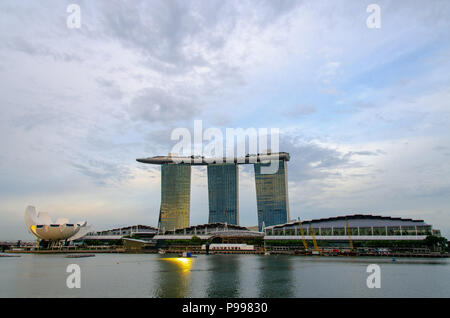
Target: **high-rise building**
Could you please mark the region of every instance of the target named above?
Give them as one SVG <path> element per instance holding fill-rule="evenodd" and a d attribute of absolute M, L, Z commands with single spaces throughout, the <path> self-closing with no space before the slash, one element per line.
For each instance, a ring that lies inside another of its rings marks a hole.
<path fill-rule="evenodd" d="M 158 226 L 160 230 L 172 230 L 189 226 L 190 206 L 191 165 L 181 164 L 165 163 L 161 165 L 161 205 L 160 209 L 159 222 Z"/>
<path fill-rule="evenodd" d="M 287 175 L 287 162 L 284 160 L 277 160 L 278 164 L 278 168 L 276 172 L 271 174 L 263 174 L 261 168 L 265 166 L 269 166 L 271 162 L 267 163 L 258 162 L 254 164 L 255 177 L 257 201 L 258 219 L 258 227 L 261 232 L 263 225 L 268 226 L 287 223 L 289 219 L 289 211 Z"/>
<path fill-rule="evenodd" d="M 239 225 L 239 185 L 238 164 L 254 164 L 258 215 L 258 226 L 260 230 L 265 226 L 278 225 L 289 221 L 289 212 L 287 176 L 287 163 L 290 159 L 289 153 L 283 152 L 272 153 L 268 152 L 259 154 L 249 154 L 244 157 L 224 158 L 207 158 L 200 156 L 180 156 L 173 154 L 136 159 L 138 162 L 161 165 L 161 203 L 158 227 L 162 230 L 171 231 L 189 226 L 190 204 L 191 166 L 207 166 L 208 174 L 209 209 L 209 223 L 222 222 L 235 225 Z M 276 172 L 270 173 L 271 168 L 265 167 L 274 162 L 279 164 Z"/>
<path fill-rule="evenodd" d="M 218 222 L 239 225 L 239 192 L 238 187 L 239 179 L 238 168 L 237 164 L 232 163 L 230 164 L 222 163 L 224 164 L 210 164 L 207 166 L 208 180 L 209 210 L 209 223 L 214 223 Z"/>

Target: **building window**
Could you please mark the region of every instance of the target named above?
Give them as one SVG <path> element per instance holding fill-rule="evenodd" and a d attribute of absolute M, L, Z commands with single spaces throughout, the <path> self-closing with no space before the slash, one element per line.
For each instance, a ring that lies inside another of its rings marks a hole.
<path fill-rule="evenodd" d="M 361 227 L 360 229 L 359 227 L 359 232 L 361 236 L 367 236 L 372 235 L 372 229 L 369 227 Z"/>
<path fill-rule="evenodd" d="M 418 235 L 431 235 L 432 231 L 431 230 L 431 226 L 427 226 L 429 225 L 425 226 L 417 226 L 417 229 Z"/>
<path fill-rule="evenodd" d="M 334 228 L 333 231 L 333 235 L 339 236 L 344 235 L 345 235 L 345 228 Z"/>
<path fill-rule="evenodd" d="M 388 230 L 388 235 L 393 236 L 401 235 L 400 231 L 400 227 L 389 227 L 387 228 Z"/>
<path fill-rule="evenodd" d="M 358 235 L 358 228 L 352 227 L 351 227 L 347 229 L 347 235 L 351 235 L 356 236 Z"/>
<path fill-rule="evenodd" d="M 380 236 L 381 235 L 386 235 L 386 228 L 384 227 L 374 227 L 373 230 L 374 235 Z"/>

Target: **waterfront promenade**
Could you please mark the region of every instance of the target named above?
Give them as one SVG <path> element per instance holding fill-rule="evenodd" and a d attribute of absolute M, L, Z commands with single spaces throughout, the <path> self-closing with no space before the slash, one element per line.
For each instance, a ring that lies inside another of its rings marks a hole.
<path fill-rule="evenodd" d="M 294 250 L 285 248 L 273 249 L 268 250 L 260 247 L 252 251 L 244 250 L 217 250 L 208 252 L 212 255 L 239 254 L 256 255 L 262 255 L 266 254 L 277 255 L 306 256 L 339 257 L 339 256 L 366 257 L 389 257 L 430 258 L 448 258 L 450 253 L 432 252 L 392 251 L 394 252 L 386 251 L 380 252 L 372 251 L 368 251 L 364 249 L 355 249 L 352 251 L 347 248 L 343 249 L 321 249 L 317 255 L 312 255 L 312 251 Z M 68 247 L 45 249 L 12 249 L 7 251 L 7 253 L 16 254 L 60 254 L 83 253 L 114 253 L 137 254 L 154 254 L 158 253 L 158 249 L 149 249 L 133 250 L 127 249 L 122 246 L 90 246 L 86 248 L 72 247 Z M 195 246 L 174 246 L 161 250 L 165 253 L 178 255 L 189 250 L 192 254 L 207 254 L 199 245 Z"/>

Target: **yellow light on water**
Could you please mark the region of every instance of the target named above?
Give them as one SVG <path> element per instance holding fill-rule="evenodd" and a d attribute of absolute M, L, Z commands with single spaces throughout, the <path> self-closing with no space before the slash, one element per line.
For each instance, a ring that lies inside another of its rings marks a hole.
<path fill-rule="evenodd" d="M 192 258 L 178 257 L 176 258 L 161 258 L 161 260 L 168 261 L 173 263 L 179 267 L 182 271 L 183 272 L 188 272 L 192 266 L 193 261 Z"/>

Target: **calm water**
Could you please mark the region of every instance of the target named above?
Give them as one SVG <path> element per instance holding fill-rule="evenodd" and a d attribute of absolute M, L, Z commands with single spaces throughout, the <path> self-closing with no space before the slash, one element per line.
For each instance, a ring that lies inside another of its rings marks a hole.
<path fill-rule="evenodd" d="M 0 258 L 0 297 L 248 297 L 450 297 L 450 262 L 446 259 L 418 259 L 398 258 L 395 263 L 389 258 L 362 258 L 281 256 L 237 255 L 201 255 L 192 259 L 178 259 L 169 255 L 141 254 L 98 254 L 92 258 L 69 259 L 61 255 L 27 255 L 17 258 Z M 81 269 L 81 289 L 67 289 L 66 284 L 66 266 L 73 263 L 78 264 Z M 366 266 L 374 263 L 381 266 L 381 289 L 369 289 L 366 285 Z"/>

